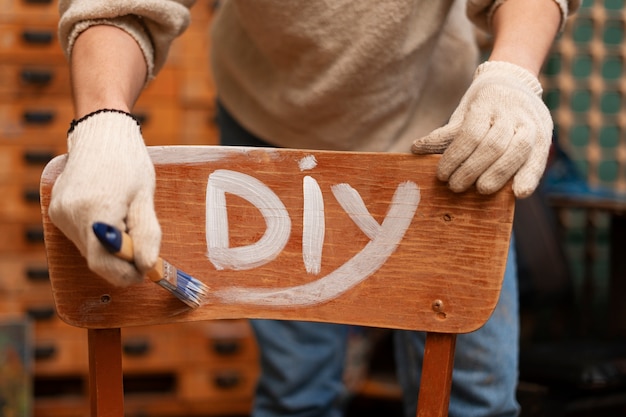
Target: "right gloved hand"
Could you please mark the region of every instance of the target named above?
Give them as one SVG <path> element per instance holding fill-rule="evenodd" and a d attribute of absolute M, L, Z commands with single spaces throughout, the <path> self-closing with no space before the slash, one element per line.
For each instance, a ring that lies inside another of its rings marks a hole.
<path fill-rule="evenodd" d="M 115 110 L 100 110 L 73 122 L 68 135 L 68 156 L 66 165 L 53 187 L 49 209 L 49 218 L 77 247 L 86 260 L 90 269 L 116 286 L 125 286 L 142 281 L 144 273 L 156 264 L 160 248 L 161 232 L 154 208 L 155 174 L 154 167 L 147 152 L 138 123 L 130 114 Z M 92 226 L 93 222 L 106 222 L 128 232 L 133 239 L 135 260 L 133 264 L 115 257 L 104 249 L 93 233 Z"/>

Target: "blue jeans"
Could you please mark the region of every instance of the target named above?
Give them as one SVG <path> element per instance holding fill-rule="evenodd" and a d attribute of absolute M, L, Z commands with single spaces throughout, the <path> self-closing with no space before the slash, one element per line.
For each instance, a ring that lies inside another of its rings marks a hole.
<path fill-rule="evenodd" d="M 346 395 L 342 379 L 348 332 L 347 326 L 321 323 L 265 320 L 251 320 L 259 347 L 261 372 L 252 412 L 252 417 L 338 417 L 343 415 Z M 511 244 L 501 297 L 493 315 L 484 327 L 473 333 L 459 336 L 457 340 L 452 392 L 449 413 L 451 417 L 495 416 L 512 417 L 519 415 L 519 407 L 515 395 L 518 373 L 519 314 L 515 253 Z M 415 416 L 424 340 L 424 333 L 397 330 L 393 336 L 398 378 L 404 393 L 405 416 Z M 273 146 L 244 129 L 224 108 L 218 105 L 218 120 L 221 144 L 232 146 Z"/>

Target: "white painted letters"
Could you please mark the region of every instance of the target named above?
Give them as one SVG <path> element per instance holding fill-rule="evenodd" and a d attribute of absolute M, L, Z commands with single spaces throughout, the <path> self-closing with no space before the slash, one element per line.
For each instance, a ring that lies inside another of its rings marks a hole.
<path fill-rule="evenodd" d="M 209 259 L 217 269 L 228 269 L 239 270 L 259 267 L 275 259 L 284 248 L 290 236 L 291 222 L 288 212 L 276 194 L 264 184 L 249 175 L 227 170 L 218 170 L 209 175 L 206 202 L 206 236 Z M 225 302 L 245 303 L 275 307 L 299 305 L 303 306 L 319 304 L 337 297 L 375 273 L 395 251 L 411 223 L 420 201 L 420 190 L 416 183 L 407 181 L 398 185 L 384 220 L 380 225 L 369 212 L 358 191 L 345 182 L 331 187 L 332 193 L 343 209 L 370 241 L 354 256 L 343 265 L 321 278 L 305 284 L 284 288 L 246 288 L 232 287 L 211 294 Z M 308 274 L 319 274 L 321 269 L 325 227 L 323 194 L 317 181 L 312 176 L 304 176 L 302 192 L 304 196 L 302 250 L 304 268 Z M 267 229 L 262 238 L 254 244 L 236 248 L 229 248 L 226 192 L 235 194 L 245 199 L 258 208 L 265 220 Z M 300 170 L 310 170 L 316 166 L 315 158 L 300 160 Z"/>
<path fill-rule="evenodd" d="M 322 253 L 325 231 L 324 202 L 322 192 L 316 180 L 309 176 L 305 176 L 303 183 L 304 202 L 303 213 L 303 225 L 302 252 L 305 268 L 308 273 L 317 275 L 321 271 Z"/>
<path fill-rule="evenodd" d="M 215 170 L 208 178 L 206 198 L 206 239 L 209 259 L 218 270 L 227 269 L 241 270 L 256 268 L 276 258 L 282 250 L 288 241 L 291 229 L 291 222 L 288 212 L 279 198 L 264 184 L 253 177 L 242 173 L 228 170 Z M 265 220 L 267 228 L 260 240 L 254 244 L 240 247 L 230 248 L 227 211 L 225 192 L 234 194 L 246 200 L 259 209 Z"/>

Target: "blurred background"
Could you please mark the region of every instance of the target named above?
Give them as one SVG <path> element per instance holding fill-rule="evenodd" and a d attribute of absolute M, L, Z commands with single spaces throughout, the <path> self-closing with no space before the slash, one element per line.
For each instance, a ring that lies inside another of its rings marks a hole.
<path fill-rule="evenodd" d="M 626 416 L 626 122 L 625 99 L 626 15 L 624 0 L 585 0 L 580 11 L 568 24 L 555 43 L 541 75 L 545 101 L 555 120 L 554 142 L 549 165 L 539 190 L 530 198 L 518 201 L 514 228 L 519 260 L 519 280 L 522 323 L 519 398 L 525 416 Z M 39 176 L 47 161 L 66 151 L 66 133 L 72 114 L 69 72 L 56 35 L 58 0 L 0 0 L 0 271 L 0 417 L 80 417 L 89 415 L 87 392 L 86 332 L 66 325 L 57 318 L 49 286 L 39 204 Z M 222 321 L 158 328 L 127 329 L 123 333 L 126 406 L 128 416 L 247 416 L 258 371 L 255 342 L 246 321 Z M 210 42 L 206 29 L 218 5 L 215 0 L 198 0 L 192 10 L 192 25 L 174 44 L 167 66 L 148 87 L 135 108 L 148 144 L 217 144 L 217 129 L 214 122 L 215 95 L 207 60 Z M 355 328 L 352 332 L 345 378 L 350 391 L 349 416 L 382 414 L 391 417 L 401 414 L 399 387 L 395 378 L 389 331 Z M 477 32 L 482 48 L 488 53 L 490 39 Z"/>

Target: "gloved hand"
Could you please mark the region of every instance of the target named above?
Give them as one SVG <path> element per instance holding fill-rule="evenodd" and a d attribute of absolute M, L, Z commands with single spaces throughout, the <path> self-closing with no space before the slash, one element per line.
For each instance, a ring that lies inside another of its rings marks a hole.
<path fill-rule="evenodd" d="M 155 171 L 144 144 L 138 122 L 127 113 L 114 110 L 100 110 L 72 123 L 68 136 L 68 157 L 66 165 L 52 189 L 49 215 L 53 223 L 72 241 L 87 260 L 89 268 L 114 285 L 125 286 L 143 281 L 143 273 L 155 265 L 159 252 L 161 232 L 154 209 Z M 92 225 L 95 221 L 106 222 L 128 232 L 134 241 L 135 265 L 117 258 L 106 251 L 94 235 Z"/>
<path fill-rule="evenodd" d="M 544 171 L 551 143 L 553 124 L 550 113 L 541 98 L 542 89 L 538 80 L 532 73 L 521 67 L 507 62 L 485 62 L 476 69 L 473 81 L 446 125 L 415 141 L 411 150 L 417 154 L 443 153 L 438 168 L 437 178 L 448 183 L 450 188 L 456 192 L 464 191 L 475 183 L 478 191 L 483 194 L 490 194 L 500 189 L 513 176 L 513 193 L 520 198 L 529 196 L 536 188 Z"/>

